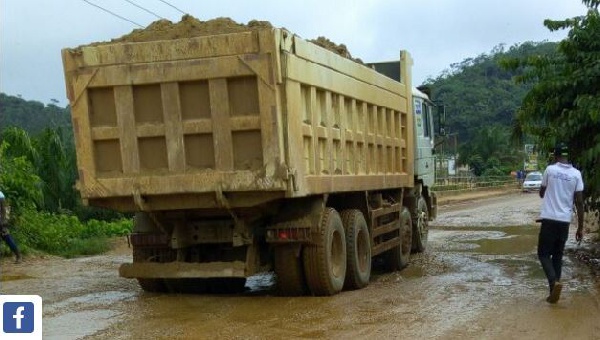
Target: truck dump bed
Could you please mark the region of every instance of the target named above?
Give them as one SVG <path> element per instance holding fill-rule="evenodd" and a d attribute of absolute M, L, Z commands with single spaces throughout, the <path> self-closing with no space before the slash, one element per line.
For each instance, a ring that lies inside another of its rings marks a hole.
<path fill-rule="evenodd" d="M 79 174 L 78 189 L 89 204 L 125 211 L 244 207 L 282 198 L 345 191 L 373 190 L 413 186 L 413 160 L 410 69 L 411 61 L 407 53 L 402 53 L 401 72 L 406 82 L 400 83 L 280 29 L 268 28 L 253 31 L 168 40 L 130 43 L 122 42 L 63 50 L 62 55 L 75 135 Z"/>

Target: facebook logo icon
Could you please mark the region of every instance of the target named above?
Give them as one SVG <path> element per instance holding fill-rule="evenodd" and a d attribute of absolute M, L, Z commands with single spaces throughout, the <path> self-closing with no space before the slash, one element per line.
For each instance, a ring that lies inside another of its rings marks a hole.
<path fill-rule="evenodd" d="M 35 295 L 0 295 L 0 340 L 38 339 L 42 339 L 42 297 Z"/>
<path fill-rule="evenodd" d="M 34 305 L 30 302 L 7 302 L 3 304 L 3 331 L 6 333 L 32 333 L 34 329 Z"/>

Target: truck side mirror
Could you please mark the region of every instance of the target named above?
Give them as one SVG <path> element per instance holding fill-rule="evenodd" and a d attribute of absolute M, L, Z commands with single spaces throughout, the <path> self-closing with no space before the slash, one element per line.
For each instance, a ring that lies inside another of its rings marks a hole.
<path fill-rule="evenodd" d="M 438 132 L 440 136 L 444 136 L 446 134 L 445 131 L 445 124 L 446 118 L 445 105 L 439 105 L 438 107 L 437 105 L 438 125 Z"/>

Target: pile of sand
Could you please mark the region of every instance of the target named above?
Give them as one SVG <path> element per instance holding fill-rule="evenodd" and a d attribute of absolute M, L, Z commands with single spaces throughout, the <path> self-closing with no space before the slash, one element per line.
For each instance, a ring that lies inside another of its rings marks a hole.
<path fill-rule="evenodd" d="M 185 38 L 209 35 L 235 33 L 262 29 L 274 27 L 269 22 L 253 20 L 244 25 L 236 22 L 229 18 L 222 17 L 206 21 L 201 21 L 189 15 L 184 15 L 179 23 L 173 23 L 168 20 L 159 20 L 152 23 L 144 29 L 135 29 L 130 33 L 114 40 L 110 42 L 139 42 Z"/>
<path fill-rule="evenodd" d="M 182 17 L 181 21 L 174 23 L 165 19 L 156 21 L 142 29 L 136 29 L 131 32 L 119 38 L 113 39 L 109 42 L 100 42 L 89 44 L 93 46 L 123 42 L 141 42 L 177 39 L 219 34 L 226 34 L 258 30 L 274 27 L 269 21 L 252 20 L 245 24 L 238 23 L 229 18 L 221 17 L 206 21 L 201 21 L 187 14 Z M 346 58 L 362 63 L 361 59 L 354 59 L 344 44 L 337 44 L 324 37 L 320 37 L 309 41 Z"/>
<path fill-rule="evenodd" d="M 363 64 L 362 60 L 358 58 L 353 58 L 347 48 L 345 44 L 337 44 L 325 37 L 321 36 L 313 40 L 308 40 L 311 42 L 326 49 L 346 58 L 350 59 L 356 62 Z"/>

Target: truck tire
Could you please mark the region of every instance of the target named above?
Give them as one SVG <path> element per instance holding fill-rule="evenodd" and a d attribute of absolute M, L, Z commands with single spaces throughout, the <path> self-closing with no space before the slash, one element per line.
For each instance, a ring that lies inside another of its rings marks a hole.
<path fill-rule="evenodd" d="M 167 287 L 164 282 L 163 279 L 154 279 L 142 278 L 138 278 L 137 280 L 140 286 L 144 291 L 154 293 L 163 293 L 167 292 Z"/>
<path fill-rule="evenodd" d="M 322 214 L 320 222 L 313 233 L 313 242 L 304 248 L 303 259 L 306 280 L 308 287 L 313 295 L 322 296 L 334 295 L 342 290 L 344 283 L 346 271 L 346 245 L 344 229 L 341 219 L 337 211 L 332 208 L 325 208 Z"/>
<path fill-rule="evenodd" d="M 287 245 L 282 245 L 274 247 L 274 268 L 277 278 L 277 294 L 284 296 L 301 296 L 307 294 L 307 289 L 303 266 L 302 265 L 302 254 L 298 255 L 298 250 L 295 246 Z"/>
<path fill-rule="evenodd" d="M 353 209 L 342 211 L 341 216 L 342 222 L 345 229 L 346 239 L 346 245 L 347 261 L 346 274 L 344 286 L 345 289 L 359 289 L 364 287 L 369 284 L 371 269 L 371 246 L 369 232 L 364 216 L 360 210 Z"/>
<path fill-rule="evenodd" d="M 403 207 L 399 217 L 401 243 L 397 246 L 386 252 L 388 266 L 391 271 L 401 270 L 408 265 L 411 252 L 412 242 L 413 239 L 412 234 L 413 229 L 409 210 L 405 207 Z"/>
<path fill-rule="evenodd" d="M 417 203 L 417 212 L 416 217 L 414 221 L 413 229 L 412 252 L 422 252 L 426 250 L 429 228 L 429 214 L 427 204 L 425 198 L 422 196 L 420 196 Z"/>

